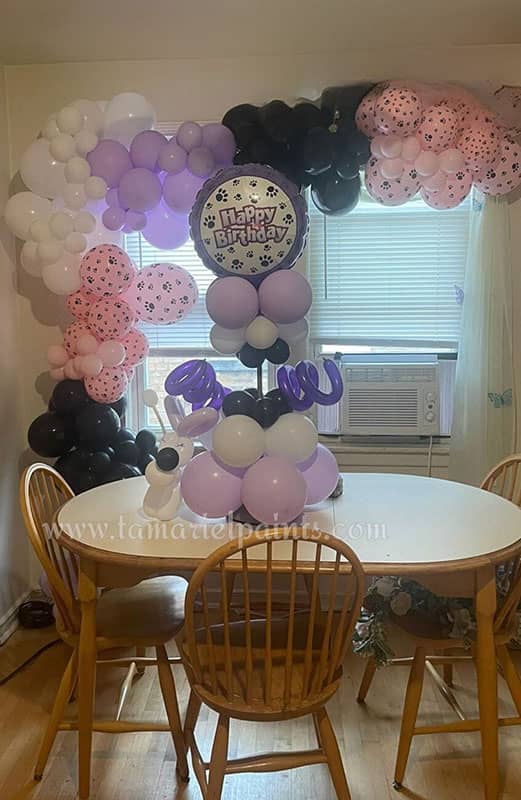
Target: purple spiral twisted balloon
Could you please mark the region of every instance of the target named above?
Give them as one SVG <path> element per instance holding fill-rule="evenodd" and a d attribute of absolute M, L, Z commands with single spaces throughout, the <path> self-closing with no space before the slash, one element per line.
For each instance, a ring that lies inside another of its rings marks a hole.
<path fill-rule="evenodd" d="M 193 411 L 207 406 L 217 409 L 221 408 L 224 397 L 230 390 L 217 381 L 217 377 L 213 366 L 204 360 L 192 359 L 177 366 L 167 377 L 165 381 L 165 391 L 172 396 L 182 396 L 185 401 L 191 404 Z"/>
<path fill-rule="evenodd" d="M 299 361 L 295 368 L 287 364 L 277 370 L 277 383 L 291 408 L 296 411 L 304 411 L 308 409 L 315 403 L 322 405 L 333 405 L 341 399 L 343 392 L 343 384 L 341 374 L 335 362 L 330 359 L 324 359 L 324 368 L 332 387 L 328 393 L 319 389 L 319 374 L 315 365 L 310 361 Z"/>

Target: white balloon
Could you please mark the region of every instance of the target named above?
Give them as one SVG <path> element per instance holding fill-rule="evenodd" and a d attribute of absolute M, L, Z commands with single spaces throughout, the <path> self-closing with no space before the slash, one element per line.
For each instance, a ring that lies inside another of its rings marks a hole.
<path fill-rule="evenodd" d="M 306 339 L 308 335 L 309 330 L 308 321 L 304 318 L 297 322 L 288 324 L 283 324 L 279 325 L 279 336 L 289 344 L 295 344 Z"/>
<path fill-rule="evenodd" d="M 57 125 L 56 120 L 56 115 L 52 114 L 48 119 L 42 131 L 42 136 L 49 140 L 59 135 L 60 131 Z"/>
<path fill-rule="evenodd" d="M 94 232 L 96 228 L 96 217 L 88 211 L 83 210 L 79 212 L 74 218 L 73 226 L 75 231 L 84 234 L 89 234 Z M 70 232 L 72 232 L 72 227 Z"/>
<path fill-rule="evenodd" d="M 260 314 L 250 323 L 246 329 L 246 341 L 253 347 L 260 349 L 266 349 L 272 346 L 279 336 L 278 326 L 270 320 Z"/>
<path fill-rule="evenodd" d="M 65 107 L 58 112 L 56 120 L 58 128 L 63 132 L 72 135 L 76 134 L 82 129 L 84 122 L 83 114 L 75 107 L 71 105 Z"/>
<path fill-rule="evenodd" d="M 87 129 L 82 129 L 74 138 L 76 152 L 83 157 L 93 150 L 94 150 L 98 143 L 98 138 L 94 132 Z"/>
<path fill-rule="evenodd" d="M 123 235 L 121 231 L 110 231 L 106 229 L 101 220 L 97 220 L 95 230 L 87 236 L 87 248 L 90 249 L 101 244 L 114 244 L 121 247 L 123 240 Z"/>
<path fill-rule="evenodd" d="M 49 224 L 40 220 L 37 220 L 31 224 L 29 231 L 29 236 L 31 240 L 38 242 L 42 242 L 47 241 L 53 238 L 50 228 Z"/>
<path fill-rule="evenodd" d="M 318 435 L 316 427 L 309 418 L 296 412 L 292 412 L 281 416 L 266 432 L 266 455 L 285 458 L 295 463 L 303 462 L 312 455 L 318 443 Z"/>
<path fill-rule="evenodd" d="M 50 141 L 49 148 L 51 156 L 60 162 L 66 162 L 74 156 L 76 151 L 74 138 L 70 134 L 62 132 Z"/>
<path fill-rule="evenodd" d="M 210 332 L 210 342 L 213 348 L 219 353 L 229 355 L 237 353 L 246 342 L 245 328 L 232 330 L 224 328 L 218 325 L 213 325 Z"/>
<path fill-rule="evenodd" d="M 99 177 L 93 176 L 86 179 L 84 186 L 87 197 L 94 200 L 100 200 L 105 197 L 108 187 L 105 181 Z"/>
<path fill-rule="evenodd" d="M 120 142 L 126 146 L 130 144 L 133 138 L 142 131 L 153 128 L 156 120 L 154 108 L 142 95 L 131 92 L 126 92 L 115 96 L 109 102 L 105 111 L 104 130 L 104 138 L 109 138 Z"/>
<path fill-rule="evenodd" d="M 9 230 L 17 237 L 24 240 L 28 238 L 31 225 L 37 220 L 45 222 L 49 219 L 52 208 L 50 201 L 32 192 L 19 192 L 11 197 L 7 202 L 4 211 L 4 217 Z"/>
<path fill-rule="evenodd" d="M 53 214 L 50 218 L 49 223 L 49 227 L 54 237 L 60 240 L 64 240 L 73 231 L 74 227 L 73 220 L 69 214 L 60 211 Z"/>
<path fill-rule="evenodd" d="M 87 204 L 87 197 L 83 184 L 67 184 L 63 192 L 63 196 L 65 204 L 68 208 L 79 211 Z"/>
<path fill-rule="evenodd" d="M 62 195 L 67 185 L 64 173 L 64 165 L 51 156 L 48 139 L 41 138 L 32 143 L 22 156 L 20 163 L 20 172 L 23 182 L 30 190 L 44 198 L 55 198 Z"/>
<path fill-rule="evenodd" d="M 87 239 L 82 233 L 78 232 L 72 232 L 66 237 L 64 245 L 66 251 L 73 254 L 82 252 L 86 249 L 87 245 Z"/>
<path fill-rule="evenodd" d="M 65 174 L 66 180 L 70 183 L 84 183 L 90 176 L 91 171 L 90 166 L 87 160 L 78 156 L 72 156 L 67 162 L 65 166 Z"/>
<path fill-rule="evenodd" d="M 238 414 L 227 417 L 216 426 L 213 433 L 213 452 L 223 463 L 233 467 L 247 467 L 254 463 L 262 456 L 265 446 L 265 434 L 261 426 L 254 420 L 247 416 Z"/>
<path fill-rule="evenodd" d="M 95 134 L 99 134 L 103 127 L 104 115 L 103 111 L 97 103 L 91 100 L 83 99 L 79 99 L 74 101 L 71 105 L 75 108 L 79 110 L 83 117 L 83 128 L 91 131 Z"/>
<path fill-rule="evenodd" d="M 40 242 L 38 245 L 38 256 L 43 265 L 54 264 L 59 261 L 62 256 L 64 251 L 62 243 L 56 240 L 51 239 L 51 240 Z"/>
<path fill-rule="evenodd" d="M 26 241 L 23 246 L 20 253 L 20 260 L 23 267 L 27 273 L 35 277 L 41 277 L 42 265 L 38 255 L 38 244 L 33 241 Z"/>
<path fill-rule="evenodd" d="M 78 290 L 81 285 L 81 281 L 79 268 L 80 264 L 80 260 L 79 256 L 72 256 L 66 253 L 58 262 L 44 266 L 42 273 L 43 280 L 47 288 L 52 292 L 59 295 L 68 295 Z"/>

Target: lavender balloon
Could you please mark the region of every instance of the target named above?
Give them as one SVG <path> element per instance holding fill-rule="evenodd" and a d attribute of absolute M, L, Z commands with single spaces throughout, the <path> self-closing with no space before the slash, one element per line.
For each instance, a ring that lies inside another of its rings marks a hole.
<path fill-rule="evenodd" d="M 157 131 L 153 130 L 148 130 L 140 133 L 134 138 L 130 146 L 130 156 L 135 168 L 139 167 L 154 171 L 158 170 L 158 162 L 159 154 L 163 147 L 167 146 L 167 140 L 165 136 Z"/>
<path fill-rule="evenodd" d="M 102 219 L 103 224 L 109 231 L 118 231 L 122 229 L 125 224 L 125 212 L 122 208 L 110 207 L 103 212 Z"/>
<path fill-rule="evenodd" d="M 178 145 L 182 147 L 187 153 L 191 152 L 194 148 L 198 147 L 202 144 L 203 134 L 201 126 L 194 122 L 185 122 L 180 127 L 177 133 L 176 138 Z"/>
<path fill-rule="evenodd" d="M 169 209 L 161 202 L 158 206 L 147 214 L 147 220 L 143 235 L 148 242 L 159 249 L 172 250 L 182 246 L 189 240 L 189 230 L 188 221 L 186 215 L 181 215 L 174 212 Z"/>
<path fill-rule="evenodd" d="M 264 456 L 247 470 L 242 483 L 242 501 L 248 512 L 260 522 L 270 525 L 281 525 L 295 520 L 303 511 L 307 494 L 307 484 L 302 474 L 294 465 L 284 458 Z"/>
<path fill-rule="evenodd" d="M 115 207 L 119 208 L 119 201 L 118 192 L 117 188 L 113 188 L 109 189 L 106 194 L 105 199 L 106 204 L 111 207 Z"/>
<path fill-rule="evenodd" d="M 141 212 L 149 211 L 155 208 L 160 202 L 162 193 L 162 188 L 161 183 L 157 175 L 147 169 L 141 168 L 135 168 L 128 171 L 121 179 L 118 189 L 118 194 L 120 205 L 123 208 Z"/>
<path fill-rule="evenodd" d="M 87 160 L 90 166 L 92 176 L 103 178 L 107 184 L 109 188 L 118 186 L 121 179 L 125 173 L 132 169 L 132 164 L 129 153 L 125 146 L 115 140 L 105 139 L 100 141 L 94 149 L 87 156 Z"/>
<path fill-rule="evenodd" d="M 303 470 L 300 465 L 298 465 L 307 484 L 307 490 L 306 505 L 310 505 L 321 502 L 329 497 L 337 485 L 339 473 L 337 461 L 329 449 L 318 443 L 315 460 Z"/>
<path fill-rule="evenodd" d="M 211 150 L 217 163 L 226 165 L 232 163 L 237 148 L 235 138 L 231 130 L 225 126 L 219 123 L 211 123 L 203 126 L 202 141 L 203 145 Z"/>
<path fill-rule="evenodd" d="M 215 323 L 227 329 L 240 329 L 249 324 L 258 315 L 259 305 L 257 292 L 251 283 L 243 278 L 232 276 L 216 279 L 209 287 L 206 294 L 206 307 L 209 315 Z"/>
<path fill-rule="evenodd" d="M 173 174 L 179 174 L 186 168 L 187 160 L 187 152 L 177 144 L 176 139 L 173 138 L 161 147 L 158 157 L 158 166 L 160 170 Z"/>
<path fill-rule="evenodd" d="M 142 212 L 130 210 L 126 212 L 125 219 L 125 226 L 128 227 L 131 231 L 136 232 L 142 231 L 147 225 L 147 219 L 146 215 Z"/>
<path fill-rule="evenodd" d="M 215 159 L 213 153 L 209 148 L 201 146 L 193 149 L 188 156 L 187 166 L 189 171 L 194 175 L 203 178 L 209 177 L 213 172 L 215 168 Z"/>
<path fill-rule="evenodd" d="M 164 202 L 173 210 L 179 213 L 188 214 L 193 206 L 196 196 L 204 181 L 199 177 L 193 175 L 188 170 L 184 170 L 183 172 L 177 175 L 168 175 L 165 180 L 163 186 L 163 194 Z"/>
<path fill-rule="evenodd" d="M 241 506 L 241 478 L 226 469 L 214 459 L 211 453 L 205 452 L 194 457 L 184 468 L 181 480 L 181 491 L 184 502 L 194 513 L 210 518 L 218 518 L 226 516 Z"/>

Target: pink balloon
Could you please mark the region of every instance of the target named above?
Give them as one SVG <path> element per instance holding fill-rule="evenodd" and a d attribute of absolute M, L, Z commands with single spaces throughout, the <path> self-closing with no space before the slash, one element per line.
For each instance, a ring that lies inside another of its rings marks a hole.
<path fill-rule="evenodd" d="M 373 158 L 366 164 L 365 177 L 365 183 L 368 192 L 375 200 L 383 205 L 393 206 L 402 204 L 414 197 L 420 188 L 420 184 L 416 170 L 412 167 L 406 169 L 401 177 L 393 181 L 384 178 L 380 173 L 378 166 L 378 160 Z"/>
<path fill-rule="evenodd" d="M 50 370 L 50 375 L 53 380 L 58 381 L 62 381 L 65 377 L 65 371 L 63 367 L 59 367 L 61 368 L 54 368 Z"/>
<path fill-rule="evenodd" d="M 461 151 L 468 169 L 474 172 L 480 172 L 493 164 L 499 155 L 502 136 L 501 132 L 496 125 L 486 122 L 481 124 L 476 124 L 469 128 L 464 130 L 457 144 L 457 148 Z"/>
<path fill-rule="evenodd" d="M 383 133 L 404 136 L 415 132 L 421 123 L 422 111 L 421 101 L 416 93 L 407 88 L 386 88 L 375 102 L 374 110 L 376 126 Z"/>
<path fill-rule="evenodd" d="M 375 102 L 379 92 L 372 90 L 363 98 L 358 107 L 355 114 L 355 121 L 358 129 L 364 133 L 367 137 L 371 139 L 377 136 L 380 132 L 376 126 L 375 117 Z"/>
<path fill-rule="evenodd" d="M 198 293 L 197 286 L 192 276 L 184 269 L 178 265 L 166 263 L 158 263 L 146 267 L 139 272 L 125 297 L 126 300 L 139 319 L 157 324 L 170 324 L 178 321 L 188 314 L 197 301 Z M 111 336 L 121 340 L 127 331 L 123 334 Z"/>
<path fill-rule="evenodd" d="M 451 209 L 459 205 L 468 195 L 472 187 L 473 177 L 471 173 L 467 171 L 461 171 L 452 176 L 448 176 L 445 188 L 441 191 L 435 192 L 431 192 L 424 188 L 421 191 L 421 195 L 424 201 L 430 206 L 439 210 Z"/>
<path fill-rule="evenodd" d="M 499 158 L 492 166 L 474 176 L 474 183 L 478 189 L 486 194 L 497 196 L 504 195 L 521 185 L 521 149 L 519 145 L 510 138 L 505 136 L 501 141 Z"/>
<path fill-rule="evenodd" d="M 382 140 L 380 144 L 380 149 L 383 157 L 392 159 L 400 157 L 402 152 L 403 142 L 397 135 L 388 135 L 386 136 L 382 136 Z"/>
<path fill-rule="evenodd" d="M 76 352 L 81 356 L 96 353 L 98 349 L 99 343 L 97 339 L 91 334 L 83 334 L 78 340 L 76 346 Z"/>
<path fill-rule="evenodd" d="M 226 469 L 216 461 L 210 452 L 204 452 L 194 457 L 184 468 L 181 479 L 181 491 L 184 502 L 194 513 L 210 518 L 217 518 L 224 517 L 241 506 L 241 478 Z"/>
<path fill-rule="evenodd" d="M 386 158 L 381 160 L 379 164 L 380 173 L 384 178 L 388 178 L 392 180 L 400 178 L 404 171 L 405 163 L 402 158 Z"/>
<path fill-rule="evenodd" d="M 240 329 L 247 325 L 259 314 L 259 301 L 256 288 L 247 280 L 238 276 L 230 276 L 222 278 L 217 278 L 209 287 L 206 294 L 206 309 L 211 319 L 217 324 L 227 329 Z"/>
<path fill-rule="evenodd" d="M 381 148 L 382 139 L 386 138 L 382 135 L 384 134 L 380 134 L 370 141 L 370 148 L 372 156 L 380 159 L 384 157 Z"/>
<path fill-rule="evenodd" d="M 309 505 L 321 502 L 329 497 L 337 485 L 339 474 L 337 461 L 331 451 L 322 444 L 318 444 L 317 449 L 317 456 L 313 463 L 301 472 L 307 484 L 307 492 L 306 505 Z"/>
<path fill-rule="evenodd" d="M 77 368 L 74 362 L 74 359 L 70 359 L 65 365 L 63 369 L 64 369 L 64 373 L 65 377 L 71 380 L 77 380 L 81 379 L 82 375 Z"/>
<path fill-rule="evenodd" d="M 248 512 L 258 521 L 271 525 L 283 524 L 294 521 L 303 511 L 307 495 L 307 484 L 302 474 L 295 465 L 282 458 L 269 456 L 264 456 L 247 470 L 242 483 L 242 501 Z"/>
<path fill-rule="evenodd" d="M 47 351 L 47 356 L 48 362 L 51 367 L 58 368 L 63 368 L 69 359 L 69 356 L 63 345 L 50 345 Z"/>
<path fill-rule="evenodd" d="M 266 277 L 261 284 L 258 292 L 260 309 L 263 315 L 275 323 L 286 324 L 294 323 L 303 318 L 311 306 L 312 300 L 312 288 L 304 276 L 293 270 L 282 270 L 274 272 Z"/>
<path fill-rule="evenodd" d="M 97 402 L 104 403 L 112 403 L 117 401 L 126 393 L 128 386 L 128 378 L 125 370 L 121 367 L 104 367 L 98 375 L 94 377 L 86 377 L 84 381 L 86 390 L 91 399 Z"/>
<path fill-rule="evenodd" d="M 462 153 L 456 148 L 450 148 L 439 153 L 439 161 L 440 169 L 447 174 L 450 175 L 465 169 L 465 160 Z"/>
<path fill-rule="evenodd" d="M 122 339 L 130 330 L 135 322 L 135 316 L 134 312 L 131 308 L 124 300 L 111 298 L 98 301 L 93 305 L 89 313 L 88 321 L 93 333 L 102 341 L 114 339 Z"/>
<path fill-rule="evenodd" d="M 401 155 L 404 161 L 409 163 L 413 163 L 419 155 L 421 151 L 421 145 L 419 139 L 415 136 L 410 136 L 403 140 Z"/>
<path fill-rule="evenodd" d="M 149 345 L 146 336 L 139 330 L 134 328 L 120 341 L 125 349 L 126 355 L 123 365 L 126 368 L 135 366 L 143 362 L 147 356 L 149 351 Z"/>
<path fill-rule="evenodd" d="M 101 360 L 104 367 L 116 367 L 122 365 L 125 360 L 126 354 L 125 347 L 119 341 L 113 340 L 108 340 L 100 344 L 98 349 L 97 354 Z"/>
<path fill-rule="evenodd" d="M 162 201 L 156 208 L 147 214 L 147 222 L 143 232 L 143 237 L 151 244 L 159 249 L 172 250 L 182 246 L 190 239 L 190 231 L 188 222 L 188 218 L 186 214 L 179 214 L 170 210 Z"/>
<path fill-rule="evenodd" d="M 433 152 L 427 150 L 423 150 L 414 163 L 414 166 L 417 172 L 420 177 L 428 177 L 435 174 L 439 171 L 440 167 L 439 157 Z"/>
<path fill-rule="evenodd" d="M 83 292 L 87 291 L 98 297 L 109 297 L 120 294 L 129 288 L 136 274 L 136 269 L 128 255 L 120 248 L 113 244 L 105 244 L 94 247 L 83 256 L 80 267 L 80 274 Z"/>
<path fill-rule="evenodd" d="M 81 370 L 85 378 L 86 377 L 96 377 L 102 371 L 103 363 L 100 357 L 95 354 L 89 354 L 81 357 Z"/>
<path fill-rule="evenodd" d="M 98 298 L 92 293 L 85 289 L 81 289 L 67 296 L 66 303 L 67 308 L 72 315 L 78 319 L 86 319 L 91 305 Z"/>
<path fill-rule="evenodd" d="M 135 368 L 133 367 L 123 367 L 128 378 L 129 383 L 131 382 L 134 377 L 135 373 Z"/>
<path fill-rule="evenodd" d="M 451 147 L 454 143 L 458 134 L 457 114 L 449 106 L 443 105 L 434 105 L 426 109 L 420 126 L 417 132 L 423 150 L 431 150 L 436 153 L 438 153 L 447 148 Z"/>
<path fill-rule="evenodd" d="M 440 170 L 433 175 L 423 178 L 422 182 L 423 188 L 433 193 L 441 191 L 446 187 L 448 179 L 446 173 Z"/>
<path fill-rule="evenodd" d="M 92 330 L 86 320 L 77 320 L 67 327 L 63 336 L 63 341 L 65 349 L 71 358 L 77 355 L 77 342 L 84 334 L 92 334 Z"/>

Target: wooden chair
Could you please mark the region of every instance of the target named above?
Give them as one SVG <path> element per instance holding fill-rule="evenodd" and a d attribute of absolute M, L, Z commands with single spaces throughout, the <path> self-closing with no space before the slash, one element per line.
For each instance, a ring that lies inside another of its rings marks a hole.
<path fill-rule="evenodd" d="M 191 751 L 194 770 L 205 800 L 220 799 L 225 774 L 276 771 L 327 762 L 338 800 L 349 800 L 350 795 L 337 741 L 325 707 L 337 690 L 342 676 L 342 665 L 360 609 L 365 583 L 362 567 L 354 552 L 344 543 L 330 535 L 295 528 L 288 530 L 269 530 L 252 533 L 241 541 L 232 541 L 221 547 L 198 568 L 189 584 L 185 607 L 185 627 L 178 638 L 178 644 L 192 690 L 185 724 L 185 736 Z M 287 720 L 306 715 L 313 717 L 318 747 L 310 751 L 265 754 L 228 760 L 230 718 L 257 722 Z M 210 761 L 205 763 L 197 746 L 194 729 L 202 702 L 219 714 Z M 297 574 L 306 570 L 310 592 L 304 612 L 297 610 Z M 243 601 L 241 610 L 234 604 L 235 615 L 230 617 L 230 574 L 240 578 Z M 253 618 L 251 599 L 255 590 L 255 579 L 264 597 L 264 610 Z M 215 609 L 209 602 L 211 580 L 217 573 L 220 583 L 220 601 Z M 274 584 L 282 581 L 279 596 L 275 597 Z M 286 561 L 281 561 L 280 548 L 285 549 Z"/>
<path fill-rule="evenodd" d="M 481 488 L 487 491 L 493 492 L 509 500 L 519 506 L 521 506 L 521 454 L 514 454 L 504 459 L 491 469 L 484 479 L 481 484 Z"/>
<path fill-rule="evenodd" d="M 187 583 L 181 578 L 164 577 L 149 580 L 128 589 L 113 589 L 102 593 L 98 601 L 96 653 L 122 648 L 136 648 L 137 653 L 144 654 L 149 646 L 155 648 L 156 658 L 136 657 L 128 658 L 98 659 L 96 664 L 130 668 L 121 695 L 115 720 L 106 721 L 94 720 L 93 730 L 112 733 L 140 731 L 171 731 L 177 758 L 177 771 L 182 779 L 188 780 L 188 767 L 175 686 L 170 663 L 180 663 L 180 658 L 168 658 L 165 646 L 179 631 L 184 623 L 183 606 Z M 57 630 L 72 652 L 60 684 L 38 757 L 34 777 L 40 781 L 58 730 L 77 730 L 77 722 L 63 722 L 65 709 L 73 693 L 77 678 L 80 613 L 76 592 L 78 570 L 76 560 L 61 544 L 55 527 L 55 515 L 61 505 L 73 496 L 72 490 L 56 470 L 44 464 L 34 464 L 24 471 L 20 485 L 20 502 L 25 525 L 33 547 L 48 579 L 56 608 Z M 161 689 L 169 723 L 126 722 L 119 719 L 126 692 L 132 679 L 133 671 L 157 664 Z"/>

